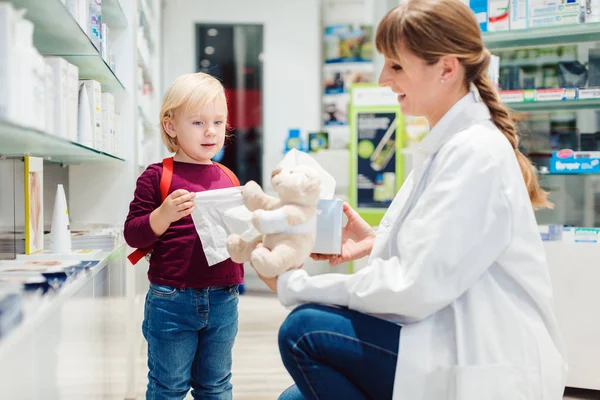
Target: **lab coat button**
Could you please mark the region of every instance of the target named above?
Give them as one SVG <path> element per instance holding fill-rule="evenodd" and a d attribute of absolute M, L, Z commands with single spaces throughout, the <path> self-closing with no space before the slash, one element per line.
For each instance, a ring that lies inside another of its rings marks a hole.
<path fill-rule="evenodd" d="M 386 228 L 390 226 L 390 222 L 387 220 L 383 220 L 381 223 L 382 226 Z"/>

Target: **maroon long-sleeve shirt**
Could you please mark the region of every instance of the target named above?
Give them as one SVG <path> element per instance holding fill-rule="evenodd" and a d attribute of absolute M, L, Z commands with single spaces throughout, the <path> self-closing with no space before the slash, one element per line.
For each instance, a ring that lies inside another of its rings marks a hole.
<path fill-rule="evenodd" d="M 171 224 L 165 233 L 158 238 L 152 230 L 150 224 L 150 213 L 161 205 L 159 185 L 162 172 L 162 162 L 151 165 L 140 175 L 124 228 L 124 236 L 128 245 L 135 248 L 143 248 L 154 245 L 148 275 L 150 283 L 181 288 L 201 288 L 213 286 L 227 286 L 243 283 L 243 266 L 229 259 L 209 267 L 191 216 L 187 216 Z M 175 161 L 169 194 L 178 189 L 183 189 L 193 192 L 232 187 L 230 179 L 218 166 L 186 163 Z"/>

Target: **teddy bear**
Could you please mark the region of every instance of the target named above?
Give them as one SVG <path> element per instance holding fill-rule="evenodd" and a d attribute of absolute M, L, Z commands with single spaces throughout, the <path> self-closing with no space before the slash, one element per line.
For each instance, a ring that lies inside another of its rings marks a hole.
<path fill-rule="evenodd" d="M 232 260 L 239 263 L 250 261 L 259 274 L 266 277 L 273 277 L 291 269 L 299 268 L 309 256 L 314 245 L 316 234 L 316 224 L 317 206 L 319 201 L 321 181 L 320 176 L 311 166 L 301 165 L 290 168 L 275 169 L 272 173 L 271 184 L 278 197 L 268 196 L 255 181 L 248 182 L 243 189 L 244 204 L 252 212 L 252 224 L 261 234 L 252 241 L 245 241 L 241 236 L 233 234 L 228 237 L 227 248 Z"/>

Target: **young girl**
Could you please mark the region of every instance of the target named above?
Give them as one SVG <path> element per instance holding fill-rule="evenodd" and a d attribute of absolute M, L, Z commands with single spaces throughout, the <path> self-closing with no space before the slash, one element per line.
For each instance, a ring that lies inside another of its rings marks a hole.
<path fill-rule="evenodd" d="M 214 77 L 201 73 L 180 76 L 164 94 L 160 117 L 162 138 L 169 151 L 174 153 L 171 184 L 166 199 L 161 202 L 160 185 L 163 163 L 152 164 L 140 175 L 123 233 L 127 242 L 133 248 L 153 247 L 148 275 L 151 286 L 146 298 L 143 326 L 143 333 L 148 343 L 148 399 L 184 399 L 191 386 L 193 398 L 212 399 L 232 399 L 231 375 L 232 349 L 237 331 L 239 286 L 243 281 L 243 267 L 229 259 L 209 268 L 191 217 L 194 192 L 231 187 L 232 181 L 222 168 L 210 161 L 224 145 L 228 112 L 223 86 Z"/>

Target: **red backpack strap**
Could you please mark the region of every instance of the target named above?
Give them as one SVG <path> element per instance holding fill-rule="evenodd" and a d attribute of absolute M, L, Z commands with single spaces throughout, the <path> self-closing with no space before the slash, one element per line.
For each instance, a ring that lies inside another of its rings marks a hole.
<path fill-rule="evenodd" d="M 227 167 L 222 164 L 213 161 L 213 164 L 217 165 L 228 177 L 231 181 L 234 186 L 240 186 L 240 182 L 236 175 Z"/>
<path fill-rule="evenodd" d="M 167 198 L 169 190 L 171 185 L 173 172 L 173 159 L 174 158 L 170 157 L 163 160 L 163 170 L 160 181 L 160 185 L 161 203 Z"/>
<path fill-rule="evenodd" d="M 173 172 L 173 157 L 163 159 L 163 170 L 161 175 L 159 187 L 161 196 L 161 204 L 165 200 L 168 195 L 169 190 L 171 185 Z M 142 249 L 137 249 L 134 251 L 127 257 L 130 262 L 134 265 L 136 264 L 151 251 L 153 247 L 152 246 Z"/>

